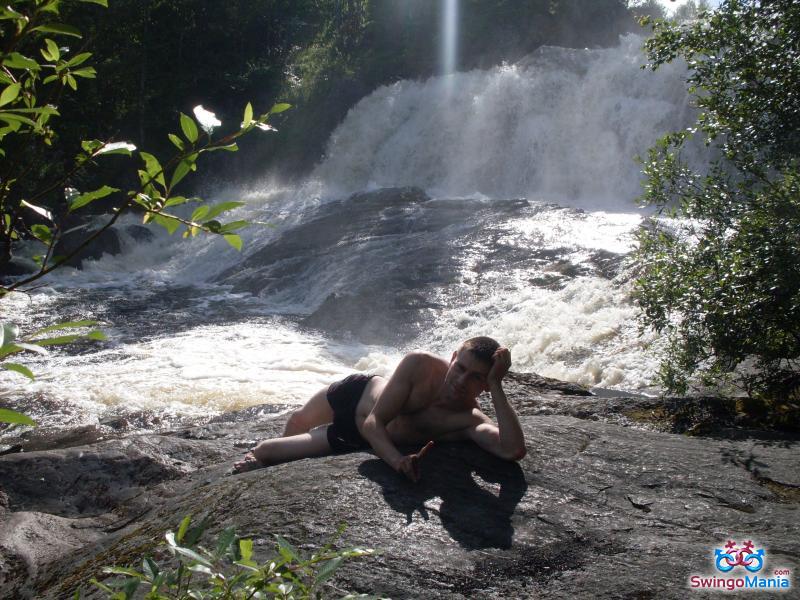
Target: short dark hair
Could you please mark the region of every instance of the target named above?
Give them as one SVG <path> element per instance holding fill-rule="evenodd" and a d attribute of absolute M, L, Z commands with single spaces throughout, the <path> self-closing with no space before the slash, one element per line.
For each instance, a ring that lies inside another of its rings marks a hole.
<path fill-rule="evenodd" d="M 468 339 L 462 344 L 461 349 L 469 350 L 474 356 L 483 362 L 492 365 L 494 353 L 501 346 L 497 341 L 492 338 L 485 336 L 481 336 Z"/>

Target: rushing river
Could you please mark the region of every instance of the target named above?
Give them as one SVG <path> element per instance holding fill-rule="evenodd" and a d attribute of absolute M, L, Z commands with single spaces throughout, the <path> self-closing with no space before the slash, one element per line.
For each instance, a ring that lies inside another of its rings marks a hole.
<path fill-rule="evenodd" d="M 416 348 L 449 354 L 462 339 L 484 333 L 495 337 L 511 349 L 515 369 L 599 387 L 651 392 L 660 344 L 651 334 L 640 336 L 630 296 L 631 274 L 626 259 L 644 215 L 633 202 L 641 191 L 639 165 L 634 161 L 664 132 L 681 127 L 691 117 L 684 88 L 685 66 L 669 65 L 655 73 L 642 70 L 641 38 L 627 35 L 617 48 L 602 50 L 542 49 L 520 64 L 420 81 L 404 81 L 377 90 L 354 107 L 329 141 L 327 155 L 304 184 L 285 189 L 271 182 L 211 193 L 216 201 L 243 198 L 249 203 L 234 216 L 272 223 L 247 230 L 241 255 L 218 239 L 179 240 L 160 233 L 149 243 L 137 242 L 122 231 L 123 254 L 86 262 L 83 270 L 64 268 L 46 280 L 45 287 L 3 301 L 4 316 L 27 329 L 50 321 L 92 318 L 104 321 L 109 342 L 28 360 L 38 379 L 30 384 L 11 372 L 0 375 L 5 398 L 53 427 L 94 423 L 123 415 L 155 415 L 164 422 L 265 403 L 299 403 L 335 378 L 358 369 L 388 375 L 405 351 Z"/>

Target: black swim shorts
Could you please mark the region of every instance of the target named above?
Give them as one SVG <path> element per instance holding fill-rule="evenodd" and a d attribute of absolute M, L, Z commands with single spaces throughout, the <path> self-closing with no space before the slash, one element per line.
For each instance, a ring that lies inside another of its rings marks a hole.
<path fill-rule="evenodd" d="M 357 405 L 367 385 L 375 375 L 353 374 L 340 381 L 334 383 L 329 386 L 327 393 L 327 398 L 334 414 L 333 423 L 327 427 L 327 439 L 334 453 L 343 453 L 371 447 L 369 443 L 362 437 L 357 428 L 355 420 Z"/>

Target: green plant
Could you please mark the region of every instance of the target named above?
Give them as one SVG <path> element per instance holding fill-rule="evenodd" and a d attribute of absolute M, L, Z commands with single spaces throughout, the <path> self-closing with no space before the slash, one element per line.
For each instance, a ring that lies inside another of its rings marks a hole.
<path fill-rule="evenodd" d="M 155 600 L 213 599 L 217 600 L 282 599 L 306 599 L 323 597 L 324 584 L 346 559 L 375 555 L 375 550 L 358 548 L 335 550 L 333 544 L 345 529 L 341 526 L 333 540 L 306 557 L 281 536 L 275 535 L 277 554 L 263 562 L 254 561 L 253 540 L 238 537 L 233 527 L 227 528 L 220 533 L 211 549 L 200 544 L 200 540 L 209 524 L 206 519 L 192 527 L 190 517 L 185 517 L 176 532 L 168 532 L 165 536 L 168 560 L 159 563 L 151 557 L 144 557 L 140 571 L 130 567 L 105 567 L 103 573 L 120 576 L 117 580 L 91 581 L 113 600 L 125 600 L 136 597 Z M 351 595 L 346 598 L 371 598 Z"/>
<path fill-rule="evenodd" d="M 650 22 L 655 33 L 645 44 L 652 70 L 680 56 L 688 62 L 688 88 L 699 111 L 697 121 L 689 129 L 664 136 L 644 160 L 645 190 L 642 201 L 659 207 L 659 215 L 640 231 L 635 255 L 640 271 L 635 295 L 644 324 L 668 335 L 669 346 L 661 368 L 661 380 L 668 390 L 684 393 L 692 380 L 725 389 L 730 385 L 781 403 L 790 401 L 800 384 L 800 207 L 800 51 L 797 34 L 800 29 L 800 4 L 790 0 L 725 0 L 716 11 L 700 13 L 696 21 L 681 25 L 664 21 Z M 692 167 L 683 156 L 688 139 L 700 135 L 707 148 L 707 168 Z"/>
<path fill-rule="evenodd" d="M 22 290 L 75 256 L 117 222 L 121 215 L 134 210 L 143 215 L 143 223 L 156 223 L 172 234 L 184 227 L 184 238 L 203 232 L 221 236 L 238 251 L 243 245 L 237 231 L 251 224 L 248 220 L 221 221 L 221 216 L 244 204 L 232 201 L 211 205 L 199 198 L 180 195 L 175 188 L 196 169 L 199 157 L 213 151 L 238 151 L 237 140 L 253 130 L 272 131 L 268 118 L 289 108 L 289 104 L 276 104 L 267 112 L 256 116 L 250 103 L 245 106 L 241 123 L 224 136 L 213 135 L 222 124 L 213 113 L 198 105 L 193 110 L 194 118 L 180 113 L 179 132 L 167 134 L 176 151 L 164 161 L 126 141 L 84 140 L 70 167 L 46 180 L 52 169 L 36 165 L 49 163 L 48 153 L 58 135 L 59 104 L 69 92 L 78 90 L 78 80 L 95 78 L 96 70 L 88 63 L 92 53 L 63 46 L 54 40 L 81 40 L 81 32 L 60 19 L 62 7 L 84 4 L 108 6 L 107 0 L 11 0 L 0 12 L 0 159 L 0 270 L 10 259 L 15 245 L 28 238 L 43 248 L 34 258 L 39 270 L 0 287 L 0 298 L 13 290 Z M 129 186 L 123 174 L 120 183 L 80 191 L 72 181 L 85 180 L 101 160 L 120 155 L 130 162 L 137 185 Z M 40 350 L 46 345 L 70 343 L 79 339 L 102 340 L 100 331 L 60 337 L 58 342 L 41 339 L 19 339 L 17 326 L 6 322 L 0 342 L 0 362 L 13 353 Z M 56 255 L 59 241 L 69 229 L 75 230 L 74 215 L 103 203 L 104 223 L 89 231 L 65 255 Z M 23 415 L 3 410 L 0 414 L 0 421 L 28 424 Z M 2 368 L 33 378 L 32 372 L 21 364 L 2 362 Z M 74 322 L 50 326 L 47 331 L 75 327 Z M 180 212 L 179 206 L 195 203 L 194 211 Z"/>

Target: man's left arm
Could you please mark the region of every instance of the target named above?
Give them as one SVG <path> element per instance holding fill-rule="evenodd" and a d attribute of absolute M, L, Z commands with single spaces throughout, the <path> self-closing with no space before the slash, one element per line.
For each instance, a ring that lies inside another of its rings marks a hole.
<path fill-rule="evenodd" d="M 520 460 L 526 455 L 525 438 L 517 414 L 511 406 L 502 387 L 502 380 L 508 372 L 511 362 L 509 349 L 500 347 L 493 356 L 493 365 L 487 377 L 487 383 L 496 414 L 497 426 L 487 420 L 468 429 L 468 437 L 474 441 L 480 446 L 491 453 L 506 460 Z"/>

